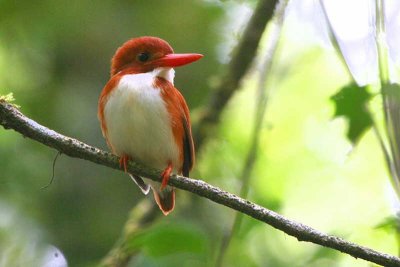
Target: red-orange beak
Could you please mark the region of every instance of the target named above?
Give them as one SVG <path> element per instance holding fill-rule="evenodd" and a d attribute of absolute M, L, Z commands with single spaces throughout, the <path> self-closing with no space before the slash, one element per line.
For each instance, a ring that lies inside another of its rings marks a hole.
<path fill-rule="evenodd" d="M 172 67 L 177 67 L 192 63 L 193 62 L 198 60 L 204 56 L 201 54 L 197 54 L 191 53 L 189 54 L 168 54 L 163 57 L 151 62 L 151 63 L 160 67 L 169 67 L 174 68 Z"/>

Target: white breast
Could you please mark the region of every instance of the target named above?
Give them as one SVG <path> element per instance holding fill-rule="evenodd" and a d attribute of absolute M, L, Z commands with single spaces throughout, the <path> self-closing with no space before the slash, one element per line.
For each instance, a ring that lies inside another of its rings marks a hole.
<path fill-rule="evenodd" d="M 152 72 L 141 74 L 124 75 L 117 86 L 110 95 L 104 110 L 104 114 L 107 127 L 107 133 L 108 139 L 117 155 L 127 154 L 134 159 L 154 168 L 163 169 L 167 166 L 170 160 L 175 168 L 179 165 L 179 155 L 178 148 L 174 139 L 170 122 L 170 118 L 166 108 L 165 103 L 162 98 L 160 89 L 152 87 L 155 76 L 162 76 L 172 82 L 173 80 L 173 69 L 157 69 Z"/>

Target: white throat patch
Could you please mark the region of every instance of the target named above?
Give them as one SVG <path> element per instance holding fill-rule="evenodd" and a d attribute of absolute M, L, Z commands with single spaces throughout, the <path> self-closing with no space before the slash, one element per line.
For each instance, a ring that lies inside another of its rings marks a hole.
<path fill-rule="evenodd" d="M 162 68 L 157 68 L 152 71 L 152 73 L 154 76 L 155 77 L 160 77 L 165 79 L 171 83 L 174 84 L 174 80 L 175 72 L 173 68 L 166 68 L 160 67 Z"/>

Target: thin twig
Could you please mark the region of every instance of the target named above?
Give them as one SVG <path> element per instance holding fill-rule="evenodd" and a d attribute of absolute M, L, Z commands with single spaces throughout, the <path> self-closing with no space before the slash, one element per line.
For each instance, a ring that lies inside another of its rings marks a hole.
<path fill-rule="evenodd" d="M 245 214 L 284 232 L 296 238 L 300 241 L 307 241 L 337 250 L 350 255 L 356 258 L 360 258 L 383 266 L 396 267 L 400 267 L 400 258 L 390 255 L 378 252 L 369 248 L 355 244 L 338 237 L 322 233 L 306 225 L 290 220 L 279 214 L 270 210 L 199 180 L 189 178 L 175 175 L 171 175 L 168 184 L 181 189 L 188 191 Z M 6 129 L 13 129 L 23 135 L 55 149 L 66 155 L 87 160 L 101 165 L 120 170 L 117 156 L 86 144 L 80 141 L 60 134 L 39 124 L 33 120 L 25 116 L 11 104 L 4 101 L 0 101 L 0 124 Z M 128 171 L 138 175 L 143 176 L 158 182 L 161 182 L 160 176 L 162 171 L 149 168 L 134 162 L 130 162 L 128 166 Z"/>
<path fill-rule="evenodd" d="M 336 34 L 334 30 L 331 22 L 328 15 L 325 4 L 324 0 L 319 0 L 319 3 L 323 13 L 326 23 L 329 38 L 334 48 L 343 64 L 346 68 L 347 72 L 349 76 L 350 77 L 355 80 L 350 69 L 350 68 L 347 63 L 343 53 L 341 52 L 341 48 L 337 39 Z"/>
<path fill-rule="evenodd" d="M 385 23 L 384 4 L 384 0 L 375 0 L 376 8 L 376 44 L 378 52 L 379 78 L 380 78 L 381 92 L 383 103 L 383 107 L 387 138 L 388 136 L 391 159 L 390 157 L 390 164 L 394 168 L 390 168 L 391 174 L 392 184 L 397 196 L 398 200 L 400 200 L 400 189 L 399 185 L 400 173 L 400 124 L 399 120 L 400 108 L 400 98 L 397 89 L 392 88 L 389 75 L 389 59 L 387 47 Z"/>
<path fill-rule="evenodd" d="M 62 152 L 58 151 L 53 161 L 52 168 L 52 175 L 50 181 L 45 186 L 41 187 L 41 189 L 45 189 L 49 187 L 52 183 L 54 179 L 55 175 L 55 165 L 58 158 L 61 154 L 61 153 Z"/>

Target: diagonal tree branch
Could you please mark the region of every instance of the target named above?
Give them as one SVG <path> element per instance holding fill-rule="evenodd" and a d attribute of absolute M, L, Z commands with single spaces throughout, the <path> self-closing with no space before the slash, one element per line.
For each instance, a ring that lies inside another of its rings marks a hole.
<path fill-rule="evenodd" d="M 269 21 L 272 19 L 278 0 L 259 0 L 250 19 L 243 32 L 242 36 L 235 49 L 230 63 L 227 65 L 225 74 L 216 88 L 215 87 L 209 101 L 205 106 L 206 108 L 201 111 L 201 115 L 193 126 L 193 135 L 197 151 L 199 151 L 206 141 L 212 134 L 218 123 L 223 110 L 228 102 L 234 94 L 240 87 L 240 82 L 250 67 L 258 48 L 262 36 Z M 140 223 L 135 227 L 130 227 L 128 231 L 124 231 L 112 250 L 108 253 L 102 261 L 101 266 L 126 266 L 130 258 L 137 253 L 137 250 L 131 248 L 130 253 L 125 253 L 126 249 L 129 245 L 124 240 L 129 239 L 129 236 L 135 236 L 137 231 L 139 231 L 150 222 L 147 220 L 141 220 L 137 215 L 136 219 L 140 222 L 146 222 L 141 225 Z M 158 207 L 155 205 L 145 213 L 141 214 L 147 218 L 147 214 L 154 214 L 155 209 L 157 215 L 149 218 L 153 220 L 159 216 Z M 128 219 L 127 225 L 131 224 Z M 136 210 L 135 206 L 132 210 Z"/>
<path fill-rule="evenodd" d="M 225 73 L 210 99 L 210 101 L 204 110 L 203 110 L 198 122 L 193 129 L 195 143 L 197 147 L 201 146 L 206 138 L 212 133 L 212 129 L 217 125 L 223 110 L 233 94 L 239 88 L 240 82 L 248 70 L 255 57 L 259 43 L 267 25 L 273 16 L 275 7 L 279 1 L 277 0 L 260 0 L 257 5 L 243 33 Z"/>
<path fill-rule="evenodd" d="M 261 221 L 294 237 L 301 241 L 307 241 L 337 250 L 350 255 L 356 258 L 360 258 L 384 266 L 400 267 L 400 258 L 379 252 L 347 241 L 341 238 L 320 232 L 306 225 L 290 220 L 279 214 L 270 210 L 199 180 L 188 178 L 182 176 L 172 175 L 169 181 L 169 184 L 178 188 L 188 191 L 245 214 L 257 220 Z M 13 129 L 24 136 L 35 140 L 47 146 L 54 148 L 60 152 L 69 156 L 84 159 L 102 165 L 116 169 L 120 169 L 117 156 L 88 145 L 80 141 L 60 134 L 39 124 L 33 120 L 25 116 L 16 108 L 12 104 L 0 99 L 0 124 L 6 129 Z M 160 182 L 160 177 L 161 171 L 145 167 L 131 161 L 127 170 L 138 175 L 147 177 L 155 181 Z"/>
<path fill-rule="evenodd" d="M 258 155 L 258 149 L 260 141 L 260 135 L 269 99 L 267 83 L 269 79 L 271 70 L 280 38 L 285 15 L 285 11 L 287 6 L 288 0 L 280 0 L 275 9 L 271 32 L 268 37 L 268 41 L 264 59 L 259 70 L 259 77 L 255 102 L 256 102 L 255 113 L 252 132 L 249 147 L 243 168 L 239 177 L 239 181 L 241 181 L 241 186 L 239 196 L 243 198 L 247 198 L 254 165 L 256 163 Z M 223 235 L 215 266 L 218 267 L 223 266 L 224 258 L 233 237 L 240 229 L 243 217 L 243 213 L 236 213 L 232 225 Z"/>

